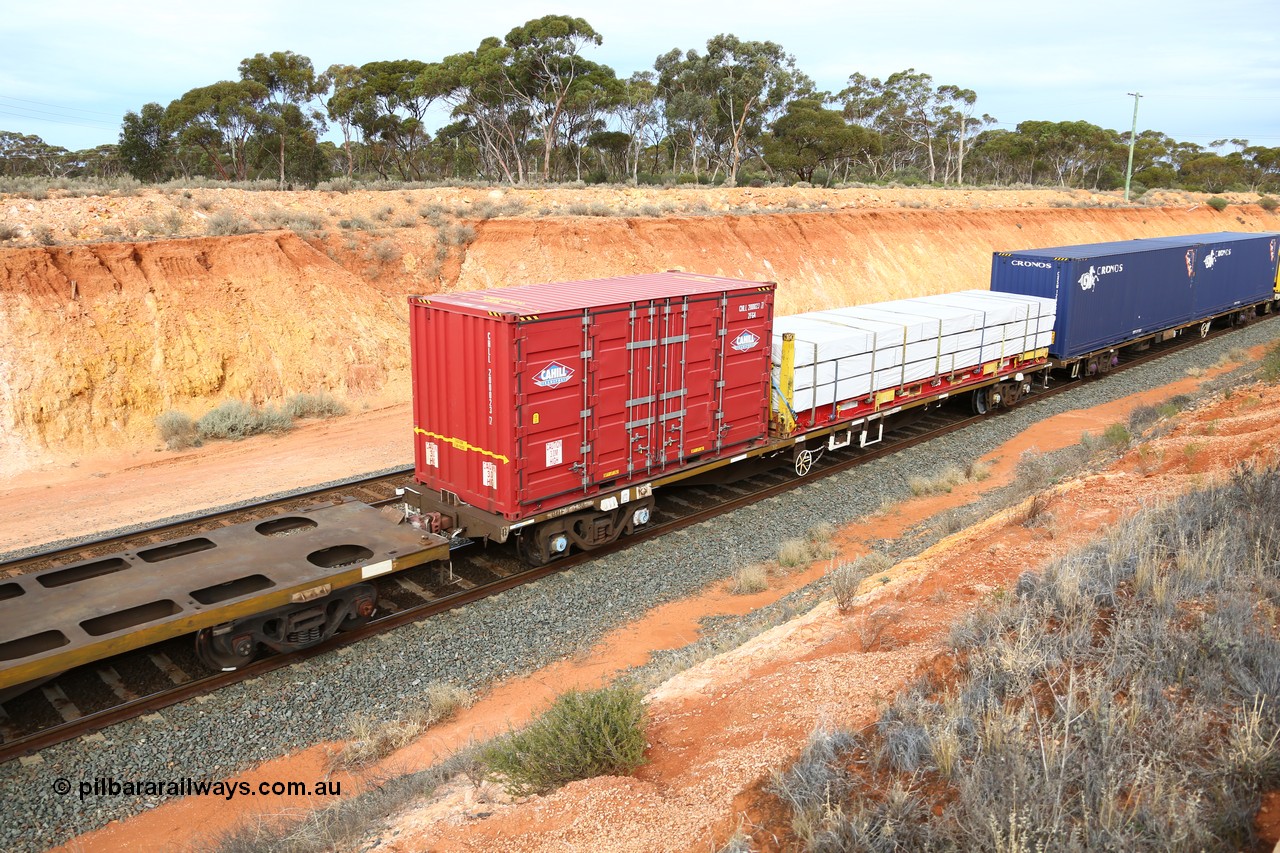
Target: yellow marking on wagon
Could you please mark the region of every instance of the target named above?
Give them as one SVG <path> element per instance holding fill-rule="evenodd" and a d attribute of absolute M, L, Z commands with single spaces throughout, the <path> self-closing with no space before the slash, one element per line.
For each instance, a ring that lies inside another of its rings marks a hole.
<path fill-rule="evenodd" d="M 414 433 L 439 440 L 457 449 L 465 451 L 473 451 L 500 461 L 505 464 L 509 463 L 509 458 L 504 455 L 498 454 L 480 447 L 474 446 L 462 439 L 442 435 L 414 426 Z"/>

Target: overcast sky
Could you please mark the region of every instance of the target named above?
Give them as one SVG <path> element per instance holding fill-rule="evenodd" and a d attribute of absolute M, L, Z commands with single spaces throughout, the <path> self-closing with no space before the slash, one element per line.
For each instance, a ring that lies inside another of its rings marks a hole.
<path fill-rule="evenodd" d="M 603 37 L 603 46 L 587 51 L 589 58 L 610 65 L 621 76 L 652 67 L 655 57 L 673 48 L 703 50 L 708 39 L 722 32 L 780 43 L 823 90 L 839 91 L 853 71 L 877 78 L 910 67 L 978 93 L 977 112 L 990 114 L 1009 130 L 1023 120 L 1082 120 L 1117 130 L 1129 129 L 1134 101 L 1127 92 L 1141 92 L 1138 124 L 1202 146 L 1221 138 L 1244 138 L 1257 145 L 1280 147 L 1280 56 L 1274 0 L 1140 0 L 1075 0 L 1053 4 L 1027 0 L 920 0 L 739 0 L 733 3 L 662 0 L 602 3 L 579 0 L 488 0 L 482 3 L 408 0 L 224 3 L 45 0 L 19 5 L 0 17 L 0 129 L 32 134 L 72 150 L 117 142 L 122 115 L 151 101 L 166 105 L 189 89 L 236 77 L 239 61 L 256 53 L 289 50 L 309 56 L 319 72 L 331 65 L 406 58 L 430 61 L 473 48 L 486 36 L 500 36 L 527 20 L 553 13 L 584 17 Z"/>

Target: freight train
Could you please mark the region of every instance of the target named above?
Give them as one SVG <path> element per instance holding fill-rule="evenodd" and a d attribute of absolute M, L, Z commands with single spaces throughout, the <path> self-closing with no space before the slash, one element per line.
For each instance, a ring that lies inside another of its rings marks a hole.
<path fill-rule="evenodd" d="M 426 563 L 448 561 L 451 548 L 470 540 L 515 541 L 526 562 L 540 564 L 604 545 L 654 522 L 654 491 L 675 484 L 730 479 L 752 459 L 789 464 L 803 477 L 821 452 L 881 441 L 887 423 L 902 412 L 964 397 L 978 414 L 1013 405 L 1055 369 L 1076 377 L 1110 371 L 1121 351 L 1192 331 L 1204 335 L 1214 321 L 1243 322 L 1272 308 L 1279 289 L 1276 234 L 1217 233 L 995 254 L 990 288 L 775 318 L 773 284 L 675 272 L 410 298 L 415 478 L 403 496 L 412 525 L 392 525 L 371 507 L 350 504 L 234 526 L 215 532 L 0 581 L 0 699 L 68 669 L 172 637 L 195 633 L 197 654 L 212 669 L 236 669 L 265 649 L 294 652 L 368 620 L 378 605 L 371 578 Z"/>
<path fill-rule="evenodd" d="M 418 524 L 444 536 L 517 541 L 526 560 L 537 565 L 578 550 L 599 547 L 652 522 L 654 489 L 682 482 L 702 481 L 746 459 L 785 456 L 803 476 L 821 451 L 879 442 L 889 418 L 964 394 L 978 414 L 1015 403 L 1055 368 L 1075 377 L 1109 372 L 1125 347 L 1140 348 L 1194 328 L 1203 336 L 1218 317 L 1243 322 L 1272 305 L 1277 289 L 1277 234 L 1216 233 L 995 254 L 989 291 L 970 291 L 773 318 L 773 283 L 730 280 L 679 272 L 412 298 L 410 321 L 413 356 L 416 484 L 404 494 Z"/>

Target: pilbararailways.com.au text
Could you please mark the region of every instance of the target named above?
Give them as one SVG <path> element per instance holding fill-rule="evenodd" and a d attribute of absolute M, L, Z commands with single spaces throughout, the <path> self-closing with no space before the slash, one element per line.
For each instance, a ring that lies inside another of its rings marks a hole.
<path fill-rule="evenodd" d="M 300 781 L 264 781 L 256 783 L 245 781 L 212 781 L 187 777 L 169 780 L 119 779 L 112 777 L 97 777 L 91 780 L 82 780 L 74 785 L 66 778 L 55 779 L 52 787 L 55 793 L 66 796 L 76 789 L 81 801 L 91 797 L 143 796 L 217 796 L 229 801 L 236 797 L 263 796 L 341 796 L 341 782 L 337 780 L 321 780 L 311 783 Z"/>

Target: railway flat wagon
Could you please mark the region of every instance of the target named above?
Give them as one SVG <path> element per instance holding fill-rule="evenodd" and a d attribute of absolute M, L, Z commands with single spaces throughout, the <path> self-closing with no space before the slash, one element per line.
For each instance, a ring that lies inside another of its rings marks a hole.
<path fill-rule="evenodd" d="M 1050 354 L 1060 366 L 1088 364 L 1088 372 L 1107 371 L 1116 361 L 1116 349 L 1142 343 L 1200 323 L 1205 334 L 1212 319 L 1240 310 L 1242 319 L 1256 307 L 1274 298 L 1276 283 L 1276 234 L 1243 234 L 1228 232 L 994 253 L 990 286 L 993 292 L 1039 296 L 1057 300 L 1056 320 Z"/>
<path fill-rule="evenodd" d="M 775 284 L 677 272 L 533 285 L 410 299 L 410 326 L 413 372 L 415 478 L 419 486 L 405 495 L 435 529 L 505 542 L 511 532 L 537 523 L 537 534 L 520 536 L 525 557 L 536 564 L 566 552 L 571 544 L 593 548 L 650 521 L 653 481 L 734 454 L 768 440 L 769 419 L 769 360 Z"/>

